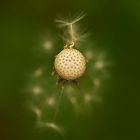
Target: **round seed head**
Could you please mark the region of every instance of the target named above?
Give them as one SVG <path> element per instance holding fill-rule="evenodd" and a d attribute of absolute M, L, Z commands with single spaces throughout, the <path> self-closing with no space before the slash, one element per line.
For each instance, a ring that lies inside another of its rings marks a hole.
<path fill-rule="evenodd" d="M 54 64 L 54 67 L 57 73 L 62 79 L 69 80 L 74 80 L 80 77 L 84 74 L 86 67 L 86 62 L 85 58 L 80 51 L 77 50 L 72 48 L 68 49 L 68 48 L 63 50 L 56 56 Z"/>

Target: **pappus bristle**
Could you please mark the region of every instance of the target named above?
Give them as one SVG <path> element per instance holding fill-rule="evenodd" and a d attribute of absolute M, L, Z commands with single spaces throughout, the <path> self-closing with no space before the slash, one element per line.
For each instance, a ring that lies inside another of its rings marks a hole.
<path fill-rule="evenodd" d="M 58 19 L 54 20 L 59 24 L 57 25 L 61 28 L 65 28 L 64 29 L 63 37 L 62 37 L 64 41 L 68 43 L 69 44 L 73 43 L 73 42 L 75 43 L 79 41 L 85 37 L 85 34 L 81 34 L 81 32 L 78 25 L 76 23 L 83 19 L 84 18 L 86 14 L 82 14 L 84 13 L 80 14 L 75 18 L 72 20 Z"/>

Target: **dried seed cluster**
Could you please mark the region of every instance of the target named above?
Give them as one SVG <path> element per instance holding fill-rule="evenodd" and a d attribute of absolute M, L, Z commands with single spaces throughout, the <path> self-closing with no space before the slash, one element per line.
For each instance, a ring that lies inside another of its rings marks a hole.
<path fill-rule="evenodd" d="M 74 80 L 80 77 L 84 74 L 86 67 L 86 62 L 85 58 L 80 51 L 77 50 L 72 48 L 68 49 L 69 48 L 62 50 L 56 57 L 55 59 L 54 66 L 55 69 L 58 74 L 62 79 L 69 80 Z"/>

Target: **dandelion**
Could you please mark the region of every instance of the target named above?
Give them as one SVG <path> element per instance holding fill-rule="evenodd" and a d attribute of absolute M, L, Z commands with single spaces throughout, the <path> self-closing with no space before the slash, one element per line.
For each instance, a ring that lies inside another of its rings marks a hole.
<path fill-rule="evenodd" d="M 66 31 L 68 35 L 66 42 L 65 41 L 66 45 L 65 44 L 64 49 L 57 55 L 56 55 L 54 63 L 54 69 L 58 75 L 62 80 L 76 80 L 82 76 L 85 72 L 86 68 L 86 60 L 83 54 L 78 50 L 74 48 L 76 43 L 80 37 L 80 36 L 76 30 L 76 28 L 75 24 L 79 21 L 84 18 L 85 14 L 77 17 L 77 18 L 70 22 L 65 21 L 56 19 L 58 20 L 55 21 L 58 22 L 60 27 L 65 27 L 66 25 L 67 29 Z"/>

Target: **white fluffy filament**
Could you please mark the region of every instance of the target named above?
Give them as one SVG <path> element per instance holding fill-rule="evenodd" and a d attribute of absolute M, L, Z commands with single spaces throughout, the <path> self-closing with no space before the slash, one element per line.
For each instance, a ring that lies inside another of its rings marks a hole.
<path fill-rule="evenodd" d="M 78 39 L 79 41 L 79 37 L 80 38 L 78 33 L 77 30 L 77 26 L 75 26 L 76 23 L 85 17 L 85 14 L 81 14 L 78 16 L 73 20 L 69 22 L 65 20 L 61 20 L 59 19 L 55 20 L 58 24 L 59 22 L 59 27 L 67 27 L 67 28 L 66 32 L 63 32 L 67 34 L 66 35 L 67 39 L 65 39 L 66 41 L 69 45 L 75 43 Z"/>

